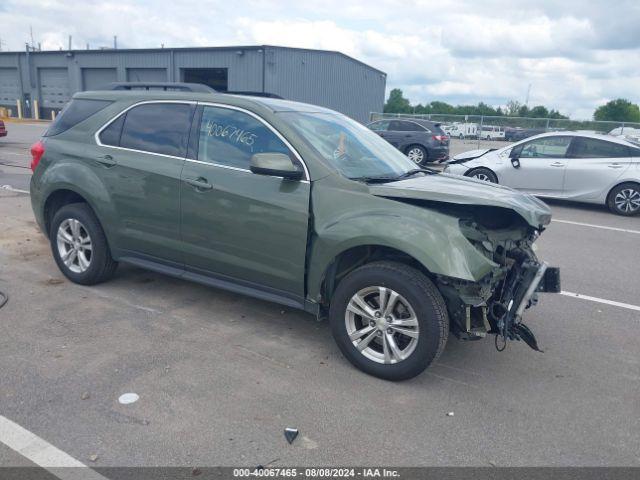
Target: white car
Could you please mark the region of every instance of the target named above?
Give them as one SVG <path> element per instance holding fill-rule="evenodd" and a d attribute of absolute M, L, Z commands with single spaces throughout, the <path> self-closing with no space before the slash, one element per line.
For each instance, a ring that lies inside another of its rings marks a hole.
<path fill-rule="evenodd" d="M 552 132 L 531 137 L 503 148 L 476 150 L 457 155 L 446 164 L 445 173 L 462 175 L 508 186 L 541 197 L 555 198 L 607 205 L 612 212 L 627 216 L 640 214 L 640 147 L 628 141 L 610 136 L 576 132 Z"/>
<path fill-rule="evenodd" d="M 483 125 L 480 132 L 479 137 L 486 140 L 504 140 L 505 136 L 505 132 L 504 127 L 495 126 L 487 125 Z"/>

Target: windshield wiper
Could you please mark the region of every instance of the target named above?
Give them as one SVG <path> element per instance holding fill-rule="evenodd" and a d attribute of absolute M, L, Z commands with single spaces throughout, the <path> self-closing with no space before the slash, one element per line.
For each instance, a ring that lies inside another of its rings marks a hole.
<path fill-rule="evenodd" d="M 385 183 L 397 180 L 398 178 L 399 177 L 379 176 L 374 176 L 372 177 L 364 176 L 362 177 L 353 177 L 349 178 L 352 180 L 359 181 L 366 183 Z"/>
<path fill-rule="evenodd" d="M 404 173 L 397 176 L 374 176 L 352 177 L 351 180 L 361 181 L 367 183 L 384 183 L 398 181 L 409 177 L 418 173 L 434 174 L 441 173 L 438 171 L 433 169 L 425 168 L 415 168 L 417 169 L 412 169 Z"/>
<path fill-rule="evenodd" d="M 435 174 L 440 173 L 439 171 L 434 169 L 428 168 L 417 168 L 408 171 L 394 178 L 397 179 L 402 179 L 407 178 L 418 173 Z"/>

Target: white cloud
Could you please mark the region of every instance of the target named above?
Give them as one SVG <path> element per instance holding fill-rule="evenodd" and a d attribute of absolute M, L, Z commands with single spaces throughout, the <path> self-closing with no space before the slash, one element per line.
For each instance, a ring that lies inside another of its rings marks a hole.
<path fill-rule="evenodd" d="M 413 102 L 446 101 L 453 103 L 478 103 L 503 104 L 510 99 L 524 100 L 528 85 L 532 84 L 530 105 L 541 104 L 578 117 L 590 117 L 596 106 L 610 98 L 625 97 L 640 103 L 640 33 L 640 2 L 628 0 L 618 2 L 571 0 L 539 0 L 535 2 L 498 0 L 468 1 L 461 0 L 417 1 L 389 0 L 325 0 L 320 2 L 237 0 L 188 1 L 150 0 L 88 1 L 79 3 L 56 0 L 7 0 L 0 5 L 1 36 L 4 49 L 21 50 L 29 39 L 29 26 L 33 26 L 34 38 L 46 49 L 66 48 L 68 34 L 73 36 L 74 48 L 95 47 L 111 44 L 115 34 L 121 47 L 193 46 L 247 44 L 270 44 L 341 51 L 388 72 L 388 88 L 401 87 Z"/>

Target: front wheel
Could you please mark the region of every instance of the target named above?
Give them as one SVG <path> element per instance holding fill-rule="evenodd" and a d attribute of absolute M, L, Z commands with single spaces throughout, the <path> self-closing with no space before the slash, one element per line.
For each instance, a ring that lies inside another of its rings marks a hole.
<path fill-rule="evenodd" d="M 486 168 L 477 168 L 465 173 L 465 176 L 492 183 L 498 183 L 498 178 L 494 172 Z"/>
<path fill-rule="evenodd" d="M 331 302 L 329 315 L 333 336 L 342 352 L 353 365 L 370 375 L 389 380 L 405 380 L 418 375 L 439 357 L 446 343 L 449 327 L 449 320 L 444 300 L 435 286 L 424 274 L 409 266 L 393 262 L 375 262 L 358 268 L 345 277 L 337 287 Z"/>
<path fill-rule="evenodd" d="M 617 186 L 609 193 L 607 204 L 610 210 L 614 213 L 625 216 L 632 216 L 640 214 L 640 185 L 635 183 L 624 183 Z"/>

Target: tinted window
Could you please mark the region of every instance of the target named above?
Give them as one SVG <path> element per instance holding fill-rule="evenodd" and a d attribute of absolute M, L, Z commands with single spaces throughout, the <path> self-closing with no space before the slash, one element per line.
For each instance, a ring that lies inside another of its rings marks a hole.
<path fill-rule="evenodd" d="M 517 148 L 520 149 L 519 157 L 524 158 L 557 158 L 564 157 L 571 141 L 571 137 L 565 136 L 559 137 L 546 137 L 530 141 Z"/>
<path fill-rule="evenodd" d="M 387 120 L 385 121 L 379 121 L 368 125 L 369 128 L 374 131 L 383 131 L 387 130 L 388 127 L 390 122 Z"/>
<path fill-rule="evenodd" d="M 576 137 L 572 151 L 572 157 L 579 158 L 611 158 L 628 157 L 630 154 L 627 146 L 614 143 L 602 140 L 582 137 Z"/>
<path fill-rule="evenodd" d="M 101 110 L 111 103 L 111 101 L 80 99 L 72 99 L 65 107 L 45 133 L 44 136 L 53 136 L 61 133 L 67 130 Z"/>
<path fill-rule="evenodd" d="M 244 169 L 249 169 L 251 156 L 256 153 L 279 153 L 290 154 L 289 149 L 271 130 L 258 120 L 245 113 L 229 109 L 204 106 L 200 130 L 198 153 L 198 160 Z"/>
<path fill-rule="evenodd" d="M 106 128 L 101 132 L 99 137 L 101 142 L 105 145 L 115 146 L 119 146 L 120 142 L 120 138 L 125 118 L 125 115 L 121 115 Z"/>
<path fill-rule="evenodd" d="M 424 131 L 424 128 L 415 123 L 411 122 L 401 121 L 391 121 L 389 128 L 389 130 L 394 131 Z"/>
<path fill-rule="evenodd" d="M 149 152 L 182 157 L 186 156 L 186 148 L 193 110 L 192 105 L 182 104 L 145 104 L 133 108 L 127 112 L 120 140 L 121 147 Z"/>

